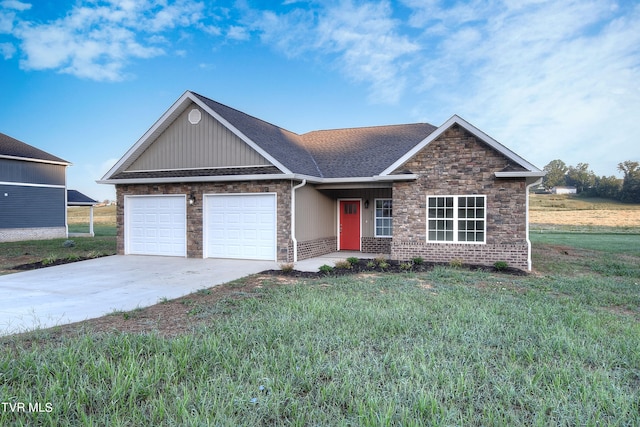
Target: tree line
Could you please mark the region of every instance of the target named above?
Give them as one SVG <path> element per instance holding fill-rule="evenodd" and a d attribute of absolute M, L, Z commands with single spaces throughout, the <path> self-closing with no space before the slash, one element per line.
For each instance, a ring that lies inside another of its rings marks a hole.
<path fill-rule="evenodd" d="M 624 174 L 624 178 L 618 178 L 614 176 L 598 176 L 589 169 L 589 163 L 579 163 L 575 166 L 568 166 L 561 160 L 557 159 L 552 161 L 543 168 L 546 174 L 543 180 L 543 186 L 548 189 L 558 186 L 576 186 L 577 192 L 586 196 L 610 198 L 629 203 L 640 203 L 640 162 L 628 160 L 618 164 L 618 170 Z"/>

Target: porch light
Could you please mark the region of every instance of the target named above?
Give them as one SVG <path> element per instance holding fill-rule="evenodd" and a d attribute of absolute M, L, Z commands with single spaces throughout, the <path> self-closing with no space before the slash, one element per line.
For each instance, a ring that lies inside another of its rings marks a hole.
<path fill-rule="evenodd" d="M 365 200 L 364 205 L 365 209 L 368 209 L 369 207 L 369 200 Z"/>
<path fill-rule="evenodd" d="M 188 200 L 189 205 L 193 205 L 195 203 L 196 199 L 195 195 L 192 193 L 191 193 Z"/>

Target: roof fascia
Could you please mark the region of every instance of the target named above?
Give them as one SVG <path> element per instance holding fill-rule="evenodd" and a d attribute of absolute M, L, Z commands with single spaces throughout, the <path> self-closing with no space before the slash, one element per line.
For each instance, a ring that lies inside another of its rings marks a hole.
<path fill-rule="evenodd" d="M 380 174 L 381 175 L 388 175 L 414 156 L 418 152 L 430 143 L 439 137 L 452 126 L 456 124 L 462 127 L 473 135 L 487 144 L 494 149 L 533 173 L 537 173 L 542 172 L 538 168 L 479 129 L 457 115 L 454 115 L 418 144 Z"/>
<path fill-rule="evenodd" d="M 0 158 L 12 160 L 26 161 L 30 162 L 39 163 L 51 164 L 65 166 L 70 166 L 72 163 L 65 161 L 57 161 L 41 159 L 23 157 L 6 155 L 0 155 Z"/>
<path fill-rule="evenodd" d="M 234 126 L 191 92 L 189 90 L 190 97 L 194 102 L 226 127 L 233 133 L 270 162 L 285 174 L 292 174 L 292 172 L 270 154 L 263 149 Z"/>
<path fill-rule="evenodd" d="M 191 182 L 218 182 L 260 180 L 272 180 L 293 179 L 297 179 L 294 174 L 258 174 L 254 175 L 232 175 L 210 176 L 178 177 L 153 178 L 107 179 L 103 179 L 95 181 L 99 184 L 153 184 L 168 183 Z"/>
<path fill-rule="evenodd" d="M 495 172 L 496 178 L 523 178 L 521 177 L 530 178 L 538 178 L 546 176 L 546 172 L 528 171 L 515 171 L 513 172 Z"/>

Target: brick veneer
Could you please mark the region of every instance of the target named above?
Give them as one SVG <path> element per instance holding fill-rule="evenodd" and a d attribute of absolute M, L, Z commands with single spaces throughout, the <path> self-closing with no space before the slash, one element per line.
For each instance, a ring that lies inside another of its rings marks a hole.
<path fill-rule="evenodd" d="M 387 254 L 387 255 L 391 253 L 391 238 L 364 237 L 362 237 L 361 244 L 362 252 L 372 254 Z"/>
<path fill-rule="evenodd" d="M 129 195 L 149 195 L 178 194 L 195 195 L 197 201 L 192 205 L 187 205 L 187 256 L 191 258 L 201 258 L 203 254 L 203 222 L 202 209 L 203 195 L 221 193 L 277 193 L 277 261 L 282 262 L 292 262 L 293 256 L 290 247 L 291 214 L 290 210 L 291 198 L 291 181 L 249 181 L 247 182 L 212 183 L 126 184 L 116 185 L 117 199 L 117 250 L 119 254 L 124 254 L 124 196 Z"/>
<path fill-rule="evenodd" d="M 428 261 L 448 262 L 453 259 L 460 259 L 468 263 L 491 265 L 496 261 L 507 261 L 511 266 L 527 270 L 528 248 L 526 237 L 526 179 L 497 179 L 494 174 L 510 165 L 508 159 L 455 124 L 397 170 L 409 170 L 418 175 L 417 181 L 395 182 L 393 186 L 393 237 L 391 245 L 391 258 L 399 260 L 406 260 L 419 256 Z M 426 201 L 427 195 L 487 195 L 486 244 L 427 243 Z"/>
<path fill-rule="evenodd" d="M 334 252 L 337 250 L 337 237 L 331 237 L 302 242 L 298 242 L 298 252 L 297 254 L 298 260 L 302 260 L 319 256 Z"/>

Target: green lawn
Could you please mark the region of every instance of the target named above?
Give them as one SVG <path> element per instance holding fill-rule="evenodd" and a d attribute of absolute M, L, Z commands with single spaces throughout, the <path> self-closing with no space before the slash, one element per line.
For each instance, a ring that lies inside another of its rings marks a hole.
<path fill-rule="evenodd" d="M 0 358 L 0 397 L 10 403 L 39 404 L 42 412 L 12 412 L 9 406 L 0 407 L 0 425 L 295 425 L 499 425 L 640 425 L 640 276 L 637 269 L 640 255 L 623 252 L 617 236 L 586 236 L 576 234 L 562 237 L 562 242 L 535 240 L 538 274 L 527 276 L 501 275 L 442 267 L 423 274 L 377 274 L 309 279 L 290 285 L 278 285 L 273 277 L 264 276 L 259 292 L 233 296 L 193 313 L 206 321 L 205 326 L 177 338 L 164 338 L 155 334 L 85 333 L 53 342 L 47 341 L 45 330 L 26 337 L 6 338 Z M 613 258 L 620 268 L 600 271 L 590 266 L 605 264 Z"/>

